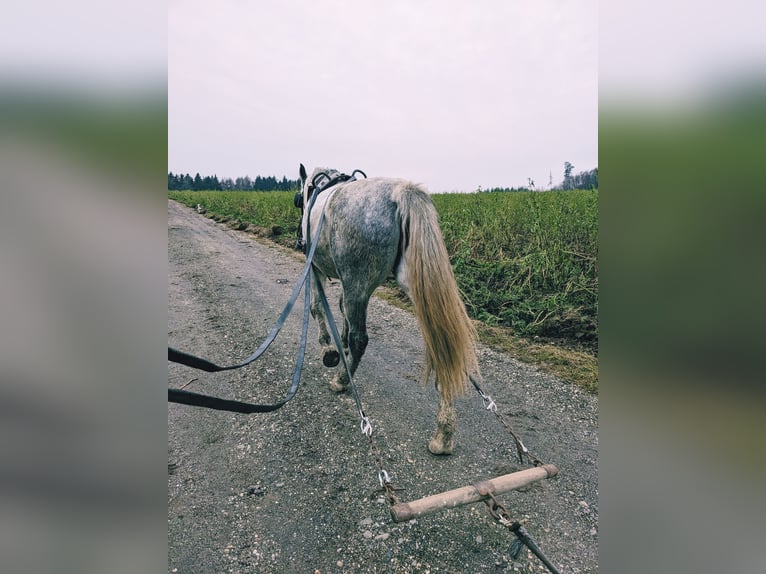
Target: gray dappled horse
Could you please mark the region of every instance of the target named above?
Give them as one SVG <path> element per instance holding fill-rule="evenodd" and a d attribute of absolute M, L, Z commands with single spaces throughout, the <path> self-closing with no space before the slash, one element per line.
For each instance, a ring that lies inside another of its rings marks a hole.
<path fill-rule="evenodd" d="M 339 364 L 340 356 L 331 341 L 315 282 L 325 283 L 326 278 L 340 278 L 342 289 L 340 307 L 344 316 L 342 340 L 346 353 L 350 355 L 349 369 L 352 377 L 368 344 L 366 322 L 368 303 L 373 292 L 392 273 L 411 300 L 424 338 L 426 355 L 425 382 L 434 371 L 436 387 L 441 396 L 436 429 L 428 449 L 435 454 L 449 454 L 453 451 L 456 420 L 454 397 L 463 392 L 469 375 L 479 376 L 475 350 L 476 332 L 468 317 L 461 299 L 439 227 L 437 213 L 430 197 L 420 186 L 404 180 L 387 178 L 368 178 L 337 183 L 328 188 L 327 183 L 341 174 L 336 170 L 317 167 L 309 178 L 302 163 L 300 173 L 304 206 L 309 206 L 312 194 L 318 193 L 310 213 L 308 207 L 304 210 L 302 222 L 303 237 L 308 240 L 307 225 L 309 221 L 312 239 L 323 209 L 326 215 L 315 252 L 311 311 L 319 326 L 324 365 L 331 368 Z M 329 385 L 334 392 L 344 392 L 349 384 L 348 375 L 342 366 Z"/>

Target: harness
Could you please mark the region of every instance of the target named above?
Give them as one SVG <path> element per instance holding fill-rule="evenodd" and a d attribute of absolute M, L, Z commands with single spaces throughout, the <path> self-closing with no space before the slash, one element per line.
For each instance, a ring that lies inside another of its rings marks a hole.
<path fill-rule="evenodd" d="M 364 178 L 368 178 L 362 170 L 356 169 L 350 175 L 339 173 L 332 177 L 325 171 L 320 172 L 314 175 L 308 189 L 310 199 L 315 191 L 318 193 L 327 189 L 339 183 L 356 180 L 356 173 L 360 173 Z M 304 202 L 302 192 L 300 191 L 294 195 L 294 203 L 295 207 L 303 210 L 304 206 Z"/>
<path fill-rule="evenodd" d="M 325 171 L 321 171 L 314 175 L 308 187 L 308 192 L 309 202 L 308 209 L 309 211 L 307 225 L 307 234 L 310 238 L 310 212 L 316 198 L 320 193 L 338 184 L 357 180 L 356 174 L 359 173 L 366 179 L 366 174 L 362 170 L 356 169 L 350 175 L 342 173 L 338 173 L 332 177 Z M 299 226 L 297 232 L 298 238 L 296 242 L 296 249 L 305 253 L 307 249 L 307 244 L 305 240 L 302 236 L 302 226 Z M 304 198 L 301 190 L 294 195 L 294 203 L 295 207 L 300 209 L 303 218 L 304 206 Z"/>

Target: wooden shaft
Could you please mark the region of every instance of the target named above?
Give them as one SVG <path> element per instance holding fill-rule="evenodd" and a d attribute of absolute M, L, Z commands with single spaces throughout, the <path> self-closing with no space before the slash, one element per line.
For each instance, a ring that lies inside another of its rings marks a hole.
<path fill-rule="evenodd" d="M 432 495 L 407 503 L 396 503 L 391 509 L 391 514 L 394 522 L 402 522 L 417 517 L 443 510 L 481 501 L 485 499 L 489 493 L 500 494 L 515 490 L 534 482 L 554 476 L 559 472 L 554 465 L 547 464 L 505 475 L 460 488 Z"/>

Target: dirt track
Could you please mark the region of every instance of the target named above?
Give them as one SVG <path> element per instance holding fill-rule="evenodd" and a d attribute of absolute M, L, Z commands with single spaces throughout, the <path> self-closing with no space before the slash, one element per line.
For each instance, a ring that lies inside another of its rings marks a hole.
<path fill-rule="evenodd" d="M 427 516 L 402 524 L 393 523 L 378 485 L 376 465 L 360 429 L 352 397 L 334 394 L 326 387 L 332 373 L 321 365 L 316 325 L 312 322 L 302 386 L 294 401 L 273 414 L 238 415 L 173 404 L 168 405 L 168 572 L 205 572 L 354 572 L 543 572 L 541 563 L 524 550 L 516 563 L 508 555 L 512 535 L 495 523 L 482 503 Z M 532 452 L 559 468 L 559 476 L 499 497 L 515 520 L 522 522 L 561 573 L 598 572 L 598 461 L 597 398 L 500 353 L 481 346 L 479 358 L 486 388 Z M 355 378 L 386 467 L 404 502 L 520 469 L 512 442 L 474 393 L 458 401 L 458 433 L 455 454 L 437 458 L 427 451 L 437 406 L 436 391 L 419 384 L 422 367 L 422 343 L 414 317 L 373 297 L 368 320 L 370 343 Z M 168 341 L 171 346 L 227 364 L 242 360 L 263 340 L 287 300 L 302 267 L 302 261 L 171 201 L 168 205 Z M 196 378 L 186 389 L 253 402 L 276 402 L 289 388 L 303 307 L 300 302 L 270 350 L 250 368 L 210 375 L 170 363 L 169 386 L 179 387 Z"/>

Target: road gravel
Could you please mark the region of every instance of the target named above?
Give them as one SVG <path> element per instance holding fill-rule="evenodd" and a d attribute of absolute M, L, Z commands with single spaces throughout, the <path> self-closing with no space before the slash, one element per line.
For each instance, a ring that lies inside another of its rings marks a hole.
<path fill-rule="evenodd" d="M 172 573 L 221 572 L 244 573 L 434 573 L 545 572 L 543 565 L 525 549 L 515 561 L 508 553 L 513 536 L 492 519 L 483 503 L 452 509 L 399 524 L 393 522 L 377 478 L 377 469 L 350 395 L 337 395 L 327 388 L 333 372 L 321 364 L 316 326 L 312 321 L 302 385 L 294 401 L 273 414 L 239 415 L 174 404 L 168 404 L 168 571 Z M 499 497 L 514 519 L 522 523 L 562 574 L 598 572 L 598 398 L 489 347 L 479 346 L 479 358 L 486 389 L 530 450 L 546 462 L 557 465 L 560 475 Z M 438 398 L 434 389 L 420 384 L 423 367 L 423 344 L 414 316 L 373 297 L 368 316 L 370 343 L 355 378 L 385 466 L 401 500 L 407 501 L 525 468 L 516 461 L 514 443 L 474 392 L 458 400 L 458 442 L 453 456 L 432 456 L 426 447 L 435 425 Z M 168 200 L 168 341 L 171 346 L 227 365 L 247 357 L 266 336 L 286 302 L 303 265 L 302 257 L 206 218 L 194 210 Z M 253 402 L 277 402 L 289 387 L 297 349 L 302 311 L 302 297 L 275 343 L 258 362 L 241 370 L 210 374 L 169 363 L 169 386 Z M 327 291 L 336 309 L 338 284 Z"/>

